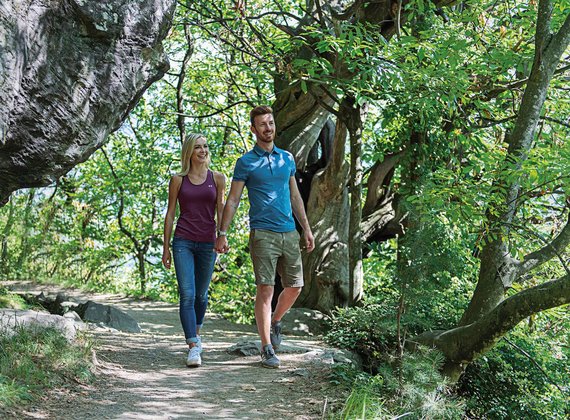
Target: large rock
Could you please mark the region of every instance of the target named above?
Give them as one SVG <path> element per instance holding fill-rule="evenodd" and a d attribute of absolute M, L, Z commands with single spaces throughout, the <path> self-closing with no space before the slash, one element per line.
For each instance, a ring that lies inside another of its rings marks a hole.
<path fill-rule="evenodd" d="M 117 129 L 148 86 L 163 76 L 170 66 L 162 48 L 162 42 L 170 27 L 176 0 L 59 0 L 1 0 L 0 5 L 0 147 L 0 204 L 5 202 L 12 191 L 25 187 L 45 186 L 51 183 L 78 163 L 84 161 L 103 144 L 109 133 Z"/>
<path fill-rule="evenodd" d="M 110 327 L 120 331 L 138 333 L 142 331 L 136 320 L 126 313 L 112 306 L 102 304 L 91 301 L 88 301 L 77 306 L 77 311 L 83 320 L 84 321 L 94 323 L 102 323 Z"/>
<path fill-rule="evenodd" d="M 291 308 L 282 319 L 282 329 L 285 334 L 303 336 L 321 335 L 326 332 L 328 316 L 319 311 L 306 308 Z"/>
<path fill-rule="evenodd" d="M 0 334 L 4 334 L 10 336 L 19 328 L 53 328 L 58 330 L 70 341 L 74 340 L 76 335 L 77 331 L 83 329 L 84 325 L 80 320 L 73 319 L 68 317 L 30 310 L 18 310 L 1 308 L 0 311 Z"/>

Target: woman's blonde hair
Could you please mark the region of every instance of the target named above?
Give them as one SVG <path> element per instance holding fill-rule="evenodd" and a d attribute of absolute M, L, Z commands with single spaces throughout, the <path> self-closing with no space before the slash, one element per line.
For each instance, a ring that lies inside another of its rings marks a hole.
<path fill-rule="evenodd" d="M 188 133 L 182 147 L 181 156 L 181 171 L 176 175 L 183 176 L 187 176 L 191 168 L 191 158 L 194 151 L 195 144 L 198 139 L 202 138 L 206 139 L 205 135 L 201 133 Z M 207 165 L 209 166 L 210 161 L 210 157 L 208 153 L 208 160 Z"/>

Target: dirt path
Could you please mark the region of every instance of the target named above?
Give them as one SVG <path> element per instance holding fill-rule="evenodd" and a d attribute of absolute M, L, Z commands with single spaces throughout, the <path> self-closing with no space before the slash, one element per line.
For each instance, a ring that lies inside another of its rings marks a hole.
<path fill-rule="evenodd" d="M 330 385 L 327 378 L 329 368 L 315 358 L 326 347 L 318 339 L 303 337 L 284 337 L 290 346 L 305 348 L 307 352 L 279 354 L 282 365 L 278 370 L 260 368 L 259 356 L 242 357 L 227 353 L 229 347 L 241 340 L 258 340 L 254 327 L 233 324 L 213 314 L 208 314 L 202 332 L 204 351 L 202 356 L 203 362 L 201 368 L 186 368 L 185 363 L 186 346 L 183 339 L 176 305 L 158 302 L 138 301 L 113 295 L 87 295 L 82 292 L 66 289 L 65 293 L 76 300 L 92 300 L 116 306 L 133 316 L 139 323 L 144 332 L 135 334 L 97 328 L 89 332 L 94 339 L 97 359 L 97 377 L 93 384 L 73 390 L 54 390 L 39 402 L 20 412 L 18 418 L 73 419 L 192 419 L 219 418 L 252 419 L 260 418 L 290 419 L 319 419 L 327 416 L 333 408 L 339 404 L 339 391 Z M 34 285 L 17 283 L 9 286 L 15 290 L 30 290 L 52 294 L 57 291 L 53 286 Z"/>

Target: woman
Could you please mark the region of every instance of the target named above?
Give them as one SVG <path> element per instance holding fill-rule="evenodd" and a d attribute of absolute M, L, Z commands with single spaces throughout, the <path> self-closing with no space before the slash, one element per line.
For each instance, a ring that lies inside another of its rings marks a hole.
<path fill-rule="evenodd" d="M 225 179 L 223 174 L 209 170 L 210 157 L 206 137 L 202 134 L 189 134 L 183 145 L 181 161 L 182 171 L 171 178 L 169 185 L 168 206 L 164 226 L 164 237 L 162 263 L 169 270 L 171 265 L 171 254 L 169 245 L 173 226 L 177 200 L 180 207 L 180 215 L 177 222 L 172 245 L 172 249 L 180 299 L 180 318 L 189 349 L 186 365 L 196 367 L 201 365 L 202 342 L 199 334 L 204 318 L 208 301 L 208 290 L 216 257 L 214 246 L 216 238 L 216 223 L 213 216 L 217 213 L 217 220 L 220 221 L 224 205 Z"/>

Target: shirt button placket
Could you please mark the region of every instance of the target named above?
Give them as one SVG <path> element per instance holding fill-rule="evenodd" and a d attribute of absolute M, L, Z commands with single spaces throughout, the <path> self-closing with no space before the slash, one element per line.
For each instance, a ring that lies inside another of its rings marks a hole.
<path fill-rule="evenodd" d="M 269 168 L 271 174 L 273 175 L 272 164 L 271 154 L 268 153 L 267 156 L 268 160 L 268 164 Z"/>

